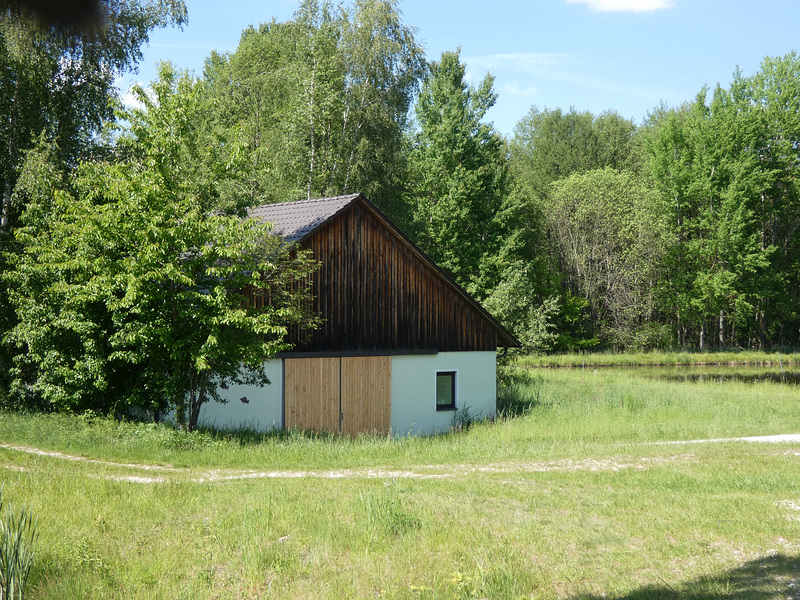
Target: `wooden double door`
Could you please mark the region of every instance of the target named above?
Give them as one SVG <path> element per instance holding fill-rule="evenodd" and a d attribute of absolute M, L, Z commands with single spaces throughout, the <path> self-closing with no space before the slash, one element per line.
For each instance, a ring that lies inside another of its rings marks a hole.
<path fill-rule="evenodd" d="M 352 357 L 320 357 L 284 359 L 284 370 L 285 428 L 292 429 L 327 431 L 353 436 L 361 433 L 388 434 L 391 426 L 391 356 L 356 356 Z"/>

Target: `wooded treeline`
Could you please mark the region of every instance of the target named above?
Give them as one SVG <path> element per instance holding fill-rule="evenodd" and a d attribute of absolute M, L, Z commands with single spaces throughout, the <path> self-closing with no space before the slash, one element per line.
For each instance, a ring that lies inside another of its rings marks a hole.
<path fill-rule="evenodd" d="M 112 85 L 114 76 L 135 66 L 151 29 L 186 22 L 181 0 L 106 0 L 104 27 L 85 31 L 48 24 L 13 4 L 0 14 L 0 135 L 6 152 L 0 158 L 2 274 L 0 278 L 3 388 L 8 398 L 76 409 L 108 409 L 106 398 L 137 382 L 138 398 L 124 401 L 154 410 L 174 406 L 190 415 L 218 384 L 247 378 L 233 366 L 246 356 L 256 379 L 258 358 L 280 350 L 286 327 L 315 323 L 315 316 L 305 314 L 302 286 L 290 285 L 314 267 L 306 257 L 289 256 L 269 241 L 267 231 L 241 224 L 247 206 L 362 191 L 518 336 L 527 351 L 796 346 L 800 343 L 800 60 L 796 53 L 765 59 L 758 74 L 735 73 L 729 85 L 700 90 L 695 100 L 679 107 L 657 106 L 640 125 L 611 110 L 602 114 L 532 107 L 507 140 L 485 118 L 497 99 L 491 75 L 470 86 L 457 48 L 429 61 L 394 0 L 355 0 L 345 5 L 303 0 L 292 21 L 245 28 L 236 52 L 209 55 L 202 74 L 190 74 L 166 63 L 149 89 L 137 89 L 138 106 L 122 107 Z M 241 298 L 223 299 L 257 280 L 269 282 L 274 309 L 268 317 L 241 310 Z"/>

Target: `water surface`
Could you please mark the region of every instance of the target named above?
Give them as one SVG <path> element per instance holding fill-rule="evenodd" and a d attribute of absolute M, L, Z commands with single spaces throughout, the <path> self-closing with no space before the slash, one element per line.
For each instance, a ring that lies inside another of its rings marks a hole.
<path fill-rule="evenodd" d="M 743 366 L 738 365 L 730 366 L 718 366 L 649 367 L 635 367 L 636 372 L 646 377 L 668 381 L 707 382 L 725 383 L 730 382 L 758 383 L 763 382 L 773 382 L 797 386 L 800 382 L 800 367 L 793 365 L 785 367 Z"/>

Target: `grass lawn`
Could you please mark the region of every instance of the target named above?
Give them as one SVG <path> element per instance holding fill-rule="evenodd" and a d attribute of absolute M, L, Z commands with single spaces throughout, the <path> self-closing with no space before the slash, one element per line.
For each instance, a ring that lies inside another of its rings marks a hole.
<path fill-rule="evenodd" d="M 659 381 L 616 370 L 519 370 L 513 393 L 526 414 L 440 437 L 394 439 L 186 434 L 162 427 L 60 416 L 0 414 L 0 471 L 4 498 L 15 506 L 28 505 L 40 519 L 36 561 L 29 582 L 30 599 L 391 598 L 783 598 L 800 595 L 800 444 L 736 442 L 670 444 L 665 442 L 800 432 L 800 398 L 796 385 Z"/>

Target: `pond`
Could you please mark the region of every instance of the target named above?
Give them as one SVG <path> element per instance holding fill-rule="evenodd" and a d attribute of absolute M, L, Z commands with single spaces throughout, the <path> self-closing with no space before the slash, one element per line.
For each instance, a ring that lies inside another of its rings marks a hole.
<path fill-rule="evenodd" d="M 769 367 L 733 365 L 731 366 L 693 366 L 671 367 L 639 367 L 635 370 L 645 377 L 670 381 L 682 381 L 691 382 L 695 381 L 724 383 L 729 382 L 741 382 L 748 383 L 771 382 L 797 386 L 800 382 L 800 366 L 794 365 L 779 367 Z"/>

